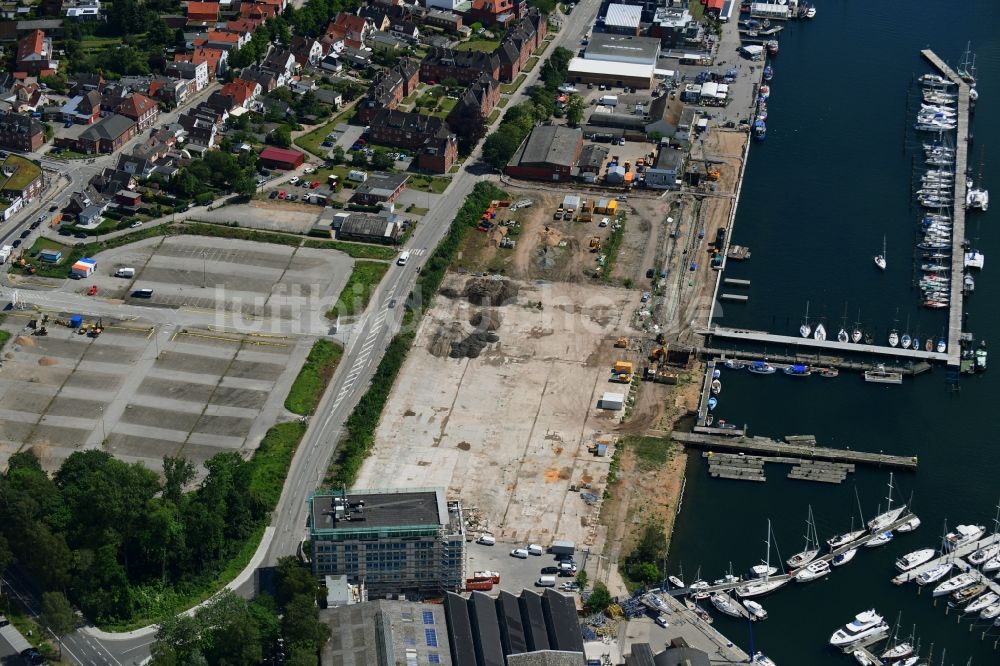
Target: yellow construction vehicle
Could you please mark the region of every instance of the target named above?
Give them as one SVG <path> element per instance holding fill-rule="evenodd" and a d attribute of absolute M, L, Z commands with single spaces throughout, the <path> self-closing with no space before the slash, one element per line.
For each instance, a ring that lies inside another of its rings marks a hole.
<path fill-rule="evenodd" d="M 589 243 L 589 247 L 591 252 L 597 252 L 601 250 L 602 244 L 600 237 L 595 236 L 590 239 Z"/>
<path fill-rule="evenodd" d="M 652 350 L 649 356 L 650 361 L 655 362 L 659 362 L 666 358 L 666 351 L 667 351 L 665 346 L 660 346 L 652 349 Z"/>
<path fill-rule="evenodd" d="M 628 361 L 617 361 L 615 364 L 612 375 L 612 381 L 620 383 L 629 383 L 632 381 L 633 373 L 633 364 Z"/>

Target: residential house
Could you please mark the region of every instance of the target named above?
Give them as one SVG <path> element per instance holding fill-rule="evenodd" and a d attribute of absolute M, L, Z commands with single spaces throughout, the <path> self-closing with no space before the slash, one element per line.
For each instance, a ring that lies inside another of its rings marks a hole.
<path fill-rule="evenodd" d="M 71 94 L 76 95 L 82 95 L 89 91 L 95 90 L 100 91 L 105 84 L 105 81 L 99 73 L 78 73 L 73 76 L 72 85 L 70 89 Z"/>
<path fill-rule="evenodd" d="M 335 57 L 345 48 L 344 33 L 340 28 L 331 24 L 324 35 L 320 37 L 320 42 L 324 50 L 327 54 L 326 58 Z"/>
<path fill-rule="evenodd" d="M 323 44 L 318 39 L 303 37 L 297 35 L 293 37 L 291 48 L 297 64 L 301 67 L 309 65 L 316 66 L 326 54 Z"/>
<path fill-rule="evenodd" d="M 484 73 L 474 82 L 468 86 L 448 116 L 448 123 L 453 131 L 458 131 L 454 125 L 452 119 L 475 114 L 483 118 L 488 117 L 500 99 L 501 94 L 499 82 Z"/>
<path fill-rule="evenodd" d="M 351 69 L 358 70 L 362 70 L 368 67 L 371 63 L 371 52 L 367 50 L 357 49 L 346 45 L 340 52 L 339 57 L 343 65 Z"/>
<path fill-rule="evenodd" d="M 273 73 L 276 78 L 278 87 L 285 86 L 291 78 L 297 67 L 297 63 L 294 54 L 289 50 L 272 45 L 269 50 L 267 55 L 260 67 L 263 70 Z"/>
<path fill-rule="evenodd" d="M 227 21 L 225 25 L 225 30 L 235 33 L 248 35 L 247 39 L 248 41 L 254 31 L 263 24 L 263 20 L 259 19 L 245 18 L 240 18 L 233 20 Z"/>
<path fill-rule="evenodd" d="M 213 24 L 219 21 L 220 5 L 218 2 L 201 2 L 190 0 L 187 6 L 187 17 L 189 24 Z"/>
<path fill-rule="evenodd" d="M 478 22 L 487 27 L 497 25 L 506 26 L 526 12 L 526 0 L 472 0 L 472 6 L 466 13 L 466 19 L 469 23 Z"/>
<path fill-rule="evenodd" d="M 52 40 L 41 30 L 32 30 L 18 41 L 15 67 L 17 72 L 25 72 L 30 75 L 35 76 L 50 75 L 55 73 L 58 68 L 58 60 L 53 59 Z"/>
<path fill-rule="evenodd" d="M 269 93 L 278 87 L 278 80 L 274 73 L 262 69 L 256 65 L 251 65 L 241 70 L 238 78 L 248 81 L 254 81 L 261 85 L 262 93 Z"/>
<path fill-rule="evenodd" d="M 75 141 L 75 146 L 70 146 L 79 152 L 91 154 L 96 153 L 111 153 L 122 147 L 125 143 L 136 135 L 137 131 L 136 123 L 133 119 L 117 114 L 112 114 L 103 118 L 83 131 Z"/>
<path fill-rule="evenodd" d="M 323 103 L 330 105 L 336 109 L 341 108 L 343 104 L 342 95 L 332 90 L 321 88 L 317 88 L 313 92 L 317 100 Z"/>
<path fill-rule="evenodd" d="M 123 154 L 119 156 L 116 166 L 116 171 L 127 173 L 139 179 L 145 179 L 151 176 L 155 170 L 155 166 L 151 160 L 134 155 L 127 155 Z"/>
<path fill-rule="evenodd" d="M 388 8 L 375 5 L 364 5 L 358 9 L 357 14 L 362 17 L 370 21 L 376 32 L 384 32 L 388 30 L 391 24 L 390 9 L 395 9 L 399 5 Z"/>
<path fill-rule="evenodd" d="M 20 20 L 15 23 L 16 38 L 18 39 L 35 30 L 42 30 L 47 36 L 58 38 L 62 36 L 63 19 L 34 19 L 32 20 Z"/>
<path fill-rule="evenodd" d="M 364 46 L 367 39 L 376 29 L 373 23 L 365 17 L 340 11 L 332 23 L 343 31 L 345 44 L 351 47 L 360 49 Z"/>
<path fill-rule="evenodd" d="M 391 34 L 385 33 L 374 33 L 367 41 L 374 52 L 395 52 L 405 50 L 408 46 L 405 40 Z"/>
<path fill-rule="evenodd" d="M 92 90 L 83 95 L 76 95 L 72 97 L 60 108 L 61 120 L 65 122 L 72 122 L 78 124 L 92 124 L 100 118 L 102 97 L 96 90 Z"/>
<path fill-rule="evenodd" d="M 101 4 L 100 0 L 81 0 L 78 2 L 73 2 L 71 6 L 67 6 L 62 3 L 65 10 L 65 16 L 67 20 L 86 21 L 95 21 L 101 19 Z"/>
<path fill-rule="evenodd" d="M 187 134 L 187 139 L 189 143 L 210 149 L 214 147 L 219 139 L 218 134 L 222 122 L 220 114 L 203 104 L 195 108 L 190 109 L 179 117 L 178 121 Z"/>
<path fill-rule="evenodd" d="M 228 56 L 228 52 L 224 50 L 212 47 L 204 46 L 200 46 L 195 48 L 191 53 L 185 54 L 175 54 L 174 59 L 175 62 L 185 62 L 197 65 L 202 63 L 206 63 L 208 80 L 212 80 L 224 74 L 226 70 L 226 63 Z"/>
<path fill-rule="evenodd" d="M 209 30 L 207 34 L 203 45 L 228 51 L 243 47 L 250 38 L 249 32 L 244 34 L 226 31 L 214 30 Z"/>
<path fill-rule="evenodd" d="M 442 130 L 437 134 L 427 139 L 417 156 L 417 169 L 434 173 L 448 173 L 458 158 L 458 145 L 456 136 Z"/>
<path fill-rule="evenodd" d="M 100 174 L 96 174 L 89 179 L 88 185 L 106 197 L 110 197 L 122 189 L 133 190 L 138 186 L 138 181 L 134 173 L 108 168 L 104 168 Z"/>
<path fill-rule="evenodd" d="M 12 110 L 19 112 L 34 112 L 44 107 L 48 102 L 48 98 L 37 82 L 16 82 L 10 92 L 3 99 L 9 102 Z"/>
<path fill-rule="evenodd" d="M 224 85 L 219 92 L 223 95 L 232 97 L 235 106 L 246 109 L 250 109 L 256 99 L 262 92 L 262 88 L 260 84 L 255 81 L 249 81 L 237 78 L 233 81 Z"/>
<path fill-rule="evenodd" d="M 176 107 L 184 104 L 189 97 L 197 92 L 195 81 L 178 78 L 164 77 L 156 77 L 150 84 L 147 91 L 149 96 L 156 99 Z"/>
<path fill-rule="evenodd" d="M 499 59 L 495 54 L 476 51 L 457 51 L 447 48 L 433 48 L 422 61 L 420 67 L 420 81 L 436 83 L 448 79 L 454 79 L 462 84 L 467 85 L 478 79 L 481 73 L 485 73 L 495 79 L 499 77 L 500 69 Z"/>
<path fill-rule="evenodd" d="M 319 64 L 319 68 L 324 71 L 332 73 L 340 73 L 343 69 L 343 64 L 339 56 L 332 53 L 322 59 Z"/>
<path fill-rule="evenodd" d="M 367 124 L 378 112 L 384 109 L 395 109 L 401 100 L 415 91 L 419 81 L 419 68 L 413 60 L 403 58 L 394 66 L 377 74 L 365 97 L 357 103 L 359 120 Z"/>
<path fill-rule="evenodd" d="M 510 83 L 516 79 L 533 50 L 530 45 L 530 41 L 519 34 L 517 30 L 510 30 L 504 37 L 494 54 L 498 57 L 500 66 L 499 80 Z"/>
<path fill-rule="evenodd" d="M 44 125 L 40 122 L 26 114 L 19 114 L 14 112 L 0 113 L 0 148 L 7 150 L 13 150 L 21 152 L 32 152 L 38 150 L 44 143 Z"/>
<path fill-rule="evenodd" d="M 191 81 L 195 83 L 195 92 L 199 92 L 208 86 L 210 80 L 207 60 L 202 60 L 198 62 L 177 60 L 166 63 L 165 74 L 170 77 Z"/>
<path fill-rule="evenodd" d="M 441 118 L 421 114 L 384 109 L 370 120 L 370 140 L 377 144 L 403 147 L 418 151 L 418 168 L 439 173 L 447 173 L 457 158 L 457 139 L 448 129 L 445 123 Z"/>
<path fill-rule="evenodd" d="M 359 184 L 349 202 L 367 205 L 374 205 L 382 203 L 391 203 L 402 193 L 409 178 L 408 174 L 397 174 L 377 172 L 371 174 L 364 182 Z"/>
<path fill-rule="evenodd" d="M 451 11 L 447 11 L 440 9 L 430 9 L 424 17 L 424 21 L 426 25 L 437 27 L 452 33 L 457 33 L 463 24 L 462 17 L 458 14 Z M 429 3 L 434 0 L 428 0 L 428 7 L 433 6 Z"/>
<path fill-rule="evenodd" d="M 388 31 L 389 35 L 402 39 L 409 43 L 417 43 L 421 34 L 417 25 L 411 20 L 398 20 L 392 22 Z"/>
<path fill-rule="evenodd" d="M 117 112 L 122 115 L 133 120 L 137 126 L 137 131 L 141 131 L 155 124 L 159 114 L 159 110 L 157 105 L 153 100 L 146 96 L 141 94 L 135 93 L 126 98 L 118 107 Z"/>

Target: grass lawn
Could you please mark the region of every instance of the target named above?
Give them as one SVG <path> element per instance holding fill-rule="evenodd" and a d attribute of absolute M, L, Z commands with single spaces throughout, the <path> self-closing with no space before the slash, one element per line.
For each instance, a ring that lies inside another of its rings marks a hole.
<path fill-rule="evenodd" d="M 500 109 L 495 109 L 490 115 L 487 120 L 487 125 L 492 125 L 500 116 Z"/>
<path fill-rule="evenodd" d="M 322 142 L 326 140 L 326 136 L 331 133 L 338 124 L 343 121 L 335 119 L 295 139 L 294 144 L 317 156 L 325 159 L 328 151 L 333 148 L 326 148 L 321 146 Z"/>
<path fill-rule="evenodd" d="M 29 160 L 18 155 L 11 154 L 7 156 L 3 163 L 3 168 L 13 170 L 13 174 L 0 185 L 5 189 L 19 192 L 25 188 L 41 174 L 41 168 Z"/>
<path fill-rule="evenodd" d="M 81 43 L 82 50 L 86 52 L 100 51 L 110 46 L 121 44 L 123 40 L 119 37 L 100 37 L 91 35 L 83 36 Z"/>
<path fill-rule="evenodd" d="M 699 0 L 689 0 L 689 4 L 688 8 L 693 20 L 700 22 L 704 17 L 704 7 Z"/>
<path fill-rule="evenodd" d="M 408 188 L 420 191 L 429 192 L 439 194 L 445 191 L 451 182 L 451 179 L 442 177 L 429 176 L 422 174 L 412 174 L 407 184 Z"/>
<path fill-rule="evenodd" d="M 537 65 L 540 59 L 536 56 L 533 56 L 526 61 L 523 71 L 527 72 L 531 72 Z"/>
<path fill-rule="evenodd" d="M 430 115 L 436 116 L 441 118 L 445 118 L 457 104 L 458 100 L 446 97 L 441 99 L 436 110 Z"/>
<path fill-rule="evenodd" d="M 285 401 L 285 408 L 296 414 L 307 416 L 312 415 L 343 354 L 343 347 L 330 340 L 320 339 L 315 342 L 306 360 L 294 382 Z"/>
<path fill-rule="evenodd" d="M 534 52 L 533 56 L 539 56 L 543 54 L 549 45 L 551 41 L 544 41 Z"/>
<path fill-rule="evenodd" d="M 420 207 L 412 204 L 406 208 L 406 212 L 413 215 L 418 216 L 422 216 L 426 214 L 429 210 L 428 208 Z"/>
<path fill-rule="evenodd" d="M 501 92 L 507 94 L 514 92 L 523 84 L 526 78 L 526 74 L 522 73 L 517 76 L 514 82 L 507 84 L 501 84 Z"/>
<path fill-rule="evenodd" d="M 343 289 L 337 303 L 326 315 L 328 319 L 335 320 L 339 317 L 361 314 L 367 305 L 374 290 L 389 268 L 390 264 L 381 262 L 365 261 L 357 261 L 348 280 Z"/>
<path fill-rule="evenodd" d="M 58 160 L 74 160 L 91 158 L 96 156 L 90 154 L 82 153 L 66 149 L 61 149 L 59 153 L 47 152 L 45 157 Z"/>
<path fill-rule="evenodd" d="M 397 249 L 389 246 L 369 244 L 332 240 L 309 239 L 304 242 L 305 247 L 316 249 L 330 249 L 340 251 L 356 259 L 367 259 L 388 261 L 394 259 L 399 253 Z"/>
<path fill-rule="evenodd" d="M 479 51 L 491 53 L 499 47 L 500 42 L 497 40 L 473 39 L 467 42 L 464 42 L 456 46 L 454 50 L 461 51 Z"/>
<path fill-rule="evenodd" d="M 497 107 L 502 109 L 503 108 L 507 106 L 509 102 L 509 98 L 505 97 L 501 97 L 498 101 L 497 103 Z"/>

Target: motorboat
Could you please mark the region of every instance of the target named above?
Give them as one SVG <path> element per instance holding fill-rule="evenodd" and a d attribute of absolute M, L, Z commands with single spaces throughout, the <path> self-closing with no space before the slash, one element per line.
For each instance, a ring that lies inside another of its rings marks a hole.
<path fill-rule="evenodd" d="M 787 375 L 794 376 L 801 376 L 803 377 L 811 375 L 812 370 L 808 367 L 810 366 L 794 364 L 785 367 L 783 372 Z M 820 330 L 818 326 L 816 330 Z"/>
<path fill-rule="evenodd" d="M 917 575 L 915 579 L 918 585 L 922 586 L 936 582 L 948 575 L 955 566 L 954 562 L 946 562 L 935 566 L 932 568 Z"/>
<path fill-rule="evenodd" d="M 751 600 L 748 600 L 741 603 L 749 613 L 752 620 L 757 621 L 767 619 L 768 614 L 762 605 L 755 601 Z"/>
<path fill-rule="evenodd" d="M 770 89 L 768 85 L 762 84 L 759 89 L 759 95 L 765 99 L 769 97 L 770 93 Z"/>
<path fill-rule="evenodd" d="M 889 334 L 888 338 L 888 342 L 891 347 L 896 347 L 899 343 L 899 338 L 898 333 L 894 328 Z"/>
<path fill-rule="evenodd" d="M 900 346 L 904 349 L 909 349 L 912 341 L 911 337 L 908 333 L 904 333 L 900 339 Z"/>
<path fill-rule="evenodd" d="M 839 376 L 839 370 L 836 368 L 824 368 L 819 370 L 820 376 L 824 378 L 834 378 Z"/>
<path fill-rule="evenodd" d="M 680 589 L 685 587 L 684 583 L 680 578 L 674 575 L 669 575 L 667 581 L 676 588 Z"/>
<path fill-rule="evenodd" d="M 921 341 L 915 336 L 912 341 L 912 347 L 915 351 L 920 349 L 919 343 Z M 919 518 L 917 518 L 917 525 L 912 528 L 915 529 L 919 524 Z M 897 531 L 900 531 L 897 527 Z"/>
<path fill-rule="evenodd" d="M 879 364 L 873 369 L 864 371 L 864 381 L 872 383 L 897 384 L 902 384 L 902 373 L 897 371 L 887 370 L 883 364 Z"/>
<path fill-rule="evenodd" d="M 983 609 L 980 613 L 980 618 L 986 620 L 993 620 L 1000 616 L 1000 604 L 993 604 Z"/>
<path fill-rule="evenodd" d="M 778 40 L 767 40 L 766 45 L 767 51 L 769 56 L 773 57 L 778 55 L 780 49 Z"/>
<path fill-rule="evenodd" d="M 940 583 L 937 587 L 935 587 L 932 593 L 933 597 L 945 596 L 965 587 L 975 584 L 977 579 L 976 575 L 972 573 L 961 573 Z"/>
<path fill-rule="evenodd" d="M 865 530 L 856 530 L 832 537 L 826 541 L 831 550 L 834 550 L 857 540 L 866 535 L 867 531 Z"/>
<path fill-rule="evenodd" d="M 955 530 L 949 533 L 945 537 L 945 550 L 952 551 L 960 547 L 973 542 L 981 538 L 985 531 L 985 527 L 980 525 L 958 525 Z"/>
<path fill-rule="evenodd" d="M 691 584 L 688 589 L 691 597 L 695 599 L 703 599 L 708 598 L 711 594 L 710 592 L 706 591 L 709 586 L 709 582 L 702 580 L 698 580 Z"/>
<path fill-rule="evenodd" d="M 758 141 L 763 141 L 766 137 L 766 123 L 762 120 L 758 118 L 754 123 L 753 127 L 754 133 L 754 139 Z"/>
<path fill-rule="evenodd" d="M 984 212 L 988 210 L 989 196 L 988 190 L 982 189 L 971 189 L 967 191 L 965 204 L 967 209 L 978 209 L 984 211 Z"/>
<path fill-rule="evenodd" d="M 863 545 L 867 548 L 873 548 L 885 545 L 892 541 L 894 535 L 892 531 L 886 531 L 878 534 Z"/>
<path fill-rule="evenodd" d="M 773 575 L 778 572 L 778 568 L 764 564 L 759 564 L 761 565 L 756 565 L 750 568 L 751 575 L 756 578 Z"/>
<path fill-rule="evenodd" d="M 920 518 L 914 515 L 911 518 L 902 524 L 896 527 L 895 531 L 905 533 L 915 531 L 921 524 Z M 919 347 L 916 337 L 913 342 L 913 349 L 918 349 Z"/>
<path fill-rule="evenodd" d="M 1000 570 L 1000 555 L 998 555 L 985 562 L 985 563 L 982 567 L 982 571 L 989 573 Z"/>
<path fill-rule="evenodd" d="M 724 592 L 716 592 L 710 596 L 710 601 L 714 607 L 722 613 L 731 617 L 739 618 L 745 615 L 741 612 L 737 602 Z"/>
<path fill-rule="evenodd" d="M 906 504 L 892 509 L 892 501 L 894 474 L 890 472 L 888 487 L 887 501 L 888 503 L 886 511 L 877 515 L 867 523 L 868 527 L 873 533 L 881 531 L 890 525 L 898 521 L 900 517 L 906 510 Z"/>
<path fill-rule="evenodd" d="M 882 253 L 875 256 L 874 261 L 876 265 L 879 269 L 884 271 L 887 265 L 886 258 L 886 240 L 884 235 L 883 240 L 883 249 Z"/>
<path fill-rule="evenodd" d="M 839 567 L 845 565 L 855 558 L 857 552 L 857 548 L 853 548 L 849 550 L 834 556 L 831 561 L 831 565 L 834 567 Z"/>
<path fill-rule="evenodd" d="M 774 71 L 772 65 L 766 65 L 763 71 L 763 81 L 771 81 L 773 77 Z"/>
<path fill-rule="evenodd" d="M 925 86 L 948 87 L 956 85 L 950 80 L 935 74 L 924 74 L 919 77 L 919 82 Z"/>
<path fill-rule="evenodd" d="M 751 661 L 752 666 L 776 666 L 776 664 L 773 660 L 766 656 L 761 652 L 756 652 Z"/>
<path fill-rule="evenodd" d="M 856 662 L 862 666 L 875 666 L 875 663 L 872 658 L 865 653 L 859 650 L 856 650 L 851 653 L 853 656 Z"/>
<path fill-rule="evenodd" d="M 718 395 L 721 391 L 722 387 L 721 381 L 717 379 L 713 379 L 710 386 L 711 393 Z"/>
<path fill-rule="evenodd" d="M 952 603 L 957 606 L 965 604 L 984 593 L 988 588 L 986 584 L 982 582 L 977 583 L 964 587 L 952 593 Z"/>
<path fill-rule="evenodd" d="M 815 328 L 813 335 L 814 339 L 818 341 L 825 341 L 827 336 L 825 328 L 822 323 L 818 323 Z"/>
<path fill-rule="evenodd" d="M 708 409 L 710 410 L 714 410 L 718 403 L 717 397 L 711 396 L 708 401 Z"/>
<path fill-rule="evenodd" d="M 965 607 L 964 612 L 970 614 L 976 613 L 977 614 L 990 607 L 996 604 L 997 601 L 1000 600 L 1000 594 L 990 591 L 974 600 Z"/>
<path fill-rule="evenodd" d="M 1000 543 L 992 543 L 977 550 L 968 556 L 968 561 L 975 566 L 979 566 L 994 558 L 1000 551 Z"/>
<path fill-rule="evenodd" d="M 822 577 L 828 575 L 831 571 L 830 563 L 826 560 L 819 560 L 812 562 L 797 572 L 794 577 L 797 582 L 808 582 Z"/>
<path fill-rule="evenodd" d="M 836 631 L 829 640 L 830 644 L 836 647 L 841 647 L 853 644 L 889 631 L 889 627 L 881 616 L 873 609 L 858 614 L 852 621 Z"/>
<path fill-rule="evenodd" d="M 763 374 L 767 375 L 776 373 L 776 368 L 775 368 L 766 362 L 760 361 L 755 361 L 748 367 L 749 372 L 756 374 Z"/>
<path fill-rule="evenodd" d="M 809 505 L 807 516 L 806 526 L 807 530 L 805 537 L 805 545 L 804 550 L 790 557 L 786 562 L 790 569 L 797 569 L 806 565 L 813 561 L 818 555 L 820 551 L 813 516 L 812 508 Z"/>
<path fill-rule="evenodd" d="M 746 363 L 734 359 L 730 359 L 725 362 L 725 366 L 729 369 L 737 370 L 741 370 L 747 367 Z"/>
<path fill-rule="evenodd" d="M 906 572 L 924 564 L 934 558 L 936 551 L 929 548 L 911 552 L 897 559 L 895 563 L 896 568 L 901 572 Z"/>

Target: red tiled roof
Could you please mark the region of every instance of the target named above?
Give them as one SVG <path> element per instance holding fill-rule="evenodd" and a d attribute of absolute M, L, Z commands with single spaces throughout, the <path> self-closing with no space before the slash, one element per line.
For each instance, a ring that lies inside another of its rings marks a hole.
<path fill-rule="evenodd" d="M 232 32 L 242 34 L 252 32 L 264 22 L 260 19 L 244 18 L 239 19 L 226 22 L 226 29 Z"/>
<path fill-rule="evenodd" d="M 156 108 L 156 103 L 146 96 L 136 93 L 125 99 L 119 106 L 118 113 L 134 120 L 138 120 L 147 112 L 152 108 Z"/>
<path fill-rule="evenodd" d="M 44 46 L 45 32 L 36 29 L 25 35 L 18 43 L 17 62 L 22 61 L 33 55 L 41 56 Z"/>
<path fill-rule="evenodd" d="M 190 19 L 193 16 L 201 17 L 206 16 L 214 16 L 217 20 L 219 13 L 220 6 L 218 2 L 205 2 L 189 1 L 187 8 L 187 14 Z"/>
<path fill-rule="evenodd" d="M 355 15 L 342 12 L 337 15 L 335 23 L 348 31 L 351 31 L 359 33 L 363 31 L 366 26 L 365 18 Z"/>
<path fill-rule="evenodd" d="M 708 0 L 707 5 L 708 10 L 714 10 L 721 11 L 724 5 L 724 0 Z"/>
<path fill-rule="evenodd" d="M 280 148 L 272 146 L 268 146 L 260 153 L 259 157 L 264 160 L 272 160 L 284 162 L 294 162 L 303 157 L 303 154 L 295 150 Z"/>
<path fill-rule="evenodd" d="M 207 33 L 207 41 L 214 42 L 236 44 L 239 42 L 240 36 L 237 34 L 229 32 L 214 30 L 209 30 Z"/>
<path fill-rule="evenodd" d="M 164 86 L 164 81 L 155 80 L 150 83 L 148 90 L 148 95 L 155 97 Z"/>
<path fill-rule="evenodd" d="M 245 101 L 251 97 L 255 89 L 258 84 L 240 79 L 237 79 L 224 85 L 220 91 L 221 95 L 232 97 L 238 103 L 242 105 Z"/>

